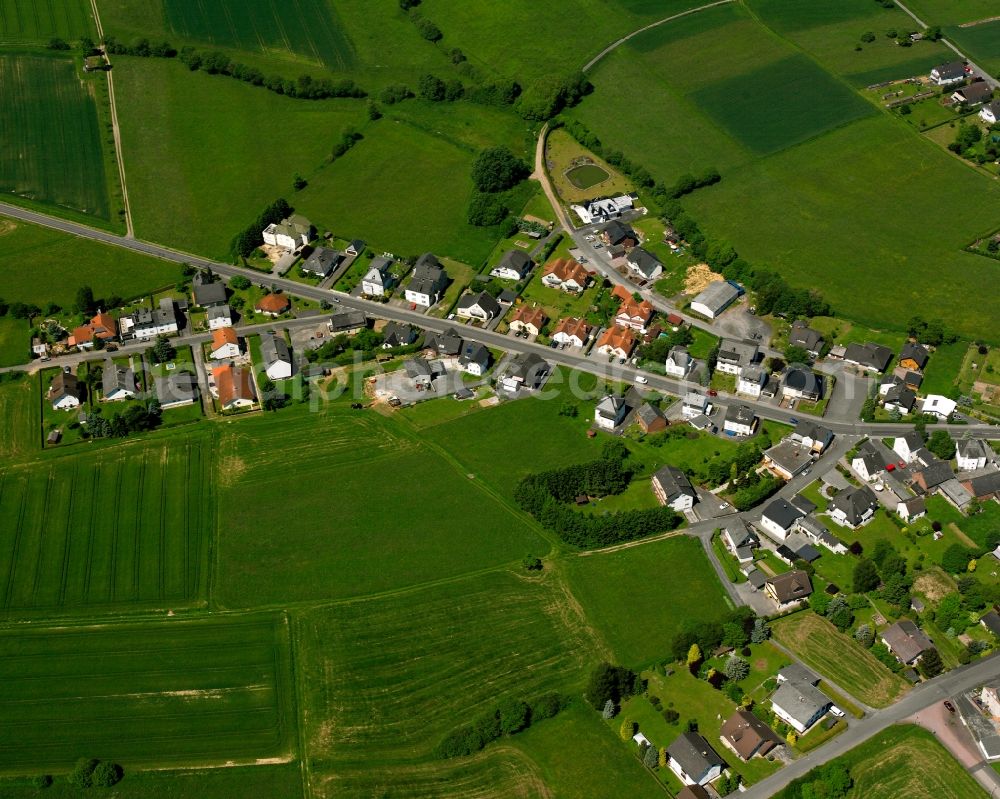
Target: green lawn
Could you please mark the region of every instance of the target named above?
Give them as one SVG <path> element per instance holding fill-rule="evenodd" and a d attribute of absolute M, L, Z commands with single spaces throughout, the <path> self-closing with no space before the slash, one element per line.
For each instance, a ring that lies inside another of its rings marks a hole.
<path fill-rule="evenodd" d="M 718 621 L 729 608 L 725 594 L 698 540 L 681 535 L 668 539 L 607 553 L 567 558 L 559 567 L 565 569 L 567 581 L 593 623 L 609 643 L 618 660 L 634 668 L 669 658 L 672 639 L 685 621 Z"/>
<path fill-rule="evenodd" d="M 31 358 L 31 351 L 30 347 L 31 341 L 29 324 L 26 320 L 16 319 L 9 316 L 0 319 L 0 366 L 9 366 L 28 362 Z"/>
<path fill-rule="evenodd" d="M 958 379 L 968 347 L 967 342 L 961 341 L 950 344 L 943 344 L 937 347 L 930 357 L 924 370 L 924 379 L 920 389 L 922 394 L 936 394 L 949 395 L 958 389 Z"/>
<path fill-rule="evenodd" d="M 83 751 L 94 757 L 116 761 L 127 771 L 141 766 L 218 765 L 268 758 L 287 758 L 294 753 L 296 730 L 291 713 L 289 632 L 286 618 L 271 614 L 179 620 L 160 619 L 128 623 L 97 623 L 74 627 L 33 626 L 30 635 L 12 629 L 0 633 L 0 705 L 9 733 L 0 744 L 3 771 L 68 770 Z"/>

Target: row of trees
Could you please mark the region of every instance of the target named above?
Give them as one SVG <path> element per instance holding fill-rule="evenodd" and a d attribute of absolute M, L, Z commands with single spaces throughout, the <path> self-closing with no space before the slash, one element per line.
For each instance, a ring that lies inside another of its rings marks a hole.
<path fill-rule="evenodd" d="M 509 218 L 508 193 L 529 176 L 530 168 L 524 161 L 518 158 L 506 147 L 500 146 L 483 150 L 474 161 L 471 170 L 471 175 L 475 189 L 469 203 L 466 220 L 472 225 L 477 226 L 507 225 L 501 232 L 505 235 L 511 235 L 517 228 L 517 221 Z"/>
<path fill-rule="evenodd" d="M 289 216 L 292 212 L 292 208 L 284 198 L 278 198 L 263 210 L 256 220 L 235 236 L 231 243 L 231 251 L 234 256 L 246 258 L 258 247 L 263 243 L 262 232 L 268 225 L 276 223 Z"/>
<path fill-rule="evenodd" d="M 103 408 L 97 408 L 89 416 L 82 438 L 124 438 L 134 433 L 147 432 L 158 427 L 162 420 L 162 412 L 158 399 L 152 398 L 144 403 L 129 405 L 125 410 L 105 416 L 102 412 Z"/>
<path fill-rule="evenodd" d="M 502 737 L 516 734 L 538 721 L 555 716 L 565 705 L 563 697 L 556 693 L 549 693 L 530 703 L 520 699 L 504 698 L 472 723 L 453 730 L 436 746 L 434 752 L 437 757 L 444 759 L 469 755 L 481 750 L 489 743 Z"/>

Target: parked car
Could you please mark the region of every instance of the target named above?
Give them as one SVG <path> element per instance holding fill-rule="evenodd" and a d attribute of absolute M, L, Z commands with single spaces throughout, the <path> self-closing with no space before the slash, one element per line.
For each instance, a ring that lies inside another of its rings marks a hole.
<path fill-rule="evenodd" d="M 791 417 L 789 419 L 789 423 L 792 424 L 798 424 L 798 422 L 797 418 Z"/>
<path fill-rule="evenodd" d="M 645 376 L 641 375 L 637 375 L 635 379 L 636 383 L 644 385 L 648 384 L 648 380 Z"/>
<path fill-rule="evenodd" d="M 955 713 L 956 710 L 952 702 L 945 700 L 943 703 L 945 708 L 951 713 Z"/>
<path fill-rule="evenodd" d="M 707 391 L 707 395 L 713 397 L 717 397 L 718 393 L 716 389 L 710 389 Z"/>
<path fill-rule="evenodd" d="M 840 718 L 845 716 L 845 712 L 833 704 L 830 708 L 830 713 L 836 717 Z"/>

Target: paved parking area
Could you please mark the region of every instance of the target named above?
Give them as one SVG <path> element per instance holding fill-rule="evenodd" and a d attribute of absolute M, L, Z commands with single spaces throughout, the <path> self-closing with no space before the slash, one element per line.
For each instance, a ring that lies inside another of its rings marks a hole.
<path fill-rule="evenodd" d="M 479 383 L 465 383 L 465 372 L 456 369 L 449 363 L 441 376 L 433 380 L 429 388 L 420 390 L 404 369 L 376 376 L 374 386 L 376 394 L 383 397 L 395 396 L 404 404 L 410 404 L 421 401 L 451 395 L 461 388 L 472 388 Z"/>

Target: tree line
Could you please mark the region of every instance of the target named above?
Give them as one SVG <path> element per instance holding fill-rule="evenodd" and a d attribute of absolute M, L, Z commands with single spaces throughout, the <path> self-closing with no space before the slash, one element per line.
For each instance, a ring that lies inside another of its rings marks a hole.
<path fill-rule="evenodd" d="M 234 237 L 230 246 L 233 255 L 242 258 L 246 258 L 263 243 L 262 231 L 271 224 L 275 224 L 286 218 L 291 214 L 293 209 L 284 198 L 278 198 L 263 210 L 257 219 Z"/>
<path fill-rule="evenodd" d="M 505 736 L 513 735 L 529 727 L 535 722 L 555 716 L 565 705 L 565 699 L 557 693 L 548 693 L 529 703 L 520 699 L 504 698 L 470 724 L 455 729 L 443 738 L 434 749 L 435 756 L 445 759 L 469 755 L 481 750 L 489 743 Z"/>

